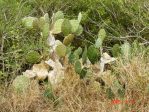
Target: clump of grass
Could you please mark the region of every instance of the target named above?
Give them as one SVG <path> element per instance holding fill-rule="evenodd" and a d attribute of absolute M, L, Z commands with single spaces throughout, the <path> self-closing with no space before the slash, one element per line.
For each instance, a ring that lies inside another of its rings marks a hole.
<path fill-rule="evenodd" d="M 143 58 L 145 57 L 139 54 L 138 55 L 138 56 L 133 57 L 130 61 L 126 63 L 125 61 L 125 64 L 122 60 L 120 61 L 119 62 L 117 67 L 115 67 L 115 73 L 116 73 L 119 80 L 124 84 L 125 84 L 125 98 L 128 99 L 133 99 L 135 100 L 135 104 L 133 105 L 133 109 L 137 110 L 138 111 L 147 111 L 147 108 L 149 108 L 147 104 L 149 103 L 148 101 L 149 99 L 149 93 L 148 89 L 149 83 L 149 69 L 148 62 L 149 62 L 148 58 Z"/>
<path fill-rule="evenodd" d="M 0 104 L 1 112 L 28 112 L 33 111 L 38 112 L 38 111 L 40 112 L 44 110 L 46 106 L 50 110 L 52 110 L 50 106 L 51 105 L 47 106 L 48 104 L 49 103 L 45 103 L 43 96 L 42 98 L 42 93 L 37 82 L 38 81 L 32 81 L 30 84 L 30 85 L 27 92 L 25 93 L 18 93 L 15 91 L 10 87 L 6 89 L 6 90 L 1 93 L 1 100 Z"/>
<path fill-rule="evenodd" d="M 74 68 L 69 65 L 65 72 L 65 79 L 59 85 L 52 89 L 52 93 L 55 97 L 54 99 L 44 96 L 45 89 L 47 89 L 45 85 L 39 85 L 34 79 L 31 83 L 26 93 L 18 94 L 11 88 L 11 84 L 9 87 L 3 87 L 0 91 L 1 91 L 0 98 L 0 104 L 1 112 L 7 112 L 9 111 L 14 112 L 18 111 L 19 112 L 72 112 L 108 112 L 110 109 L 110 112 L 120 111 L 121 112 L 137 111 L 141 111 L 147 112 L 149 107 L 148 105 L 149 101 L 149 74 L 148 58 L 144 58 L 144 56 L 140 55 L 133 58 L 129 61 L 127 63 L 120 59 L 112 69 L 111 72 L 105 71 L 104 75 L 108 80 L 111 76 L 116 78 L 112 81 L 111 85 L 107 85 L 110 83 L 105 81 L 102 75 L 101 77 L 105 82 L 105 84 L 102 88 L 101 83 L 97 82 L 94 78 L 89 79 L 80 79 L 78 74 L 76 74 Z M 118 93 L 113 91 L 114 96 L 113 100 L 108 98 L 106 89 L 113 86 L 113 82 L 115 82 L 118 81 L 122 85 L 125 90 L 125 93 L 123 97 L 119 97 Z M 117 100 L 120 102 L 112 102 Z"/>

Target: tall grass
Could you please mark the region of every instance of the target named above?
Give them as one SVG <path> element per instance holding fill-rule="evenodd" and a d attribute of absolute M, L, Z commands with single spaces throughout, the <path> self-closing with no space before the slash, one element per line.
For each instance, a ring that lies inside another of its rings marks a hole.
<path fill-rule="evenodd" d="M 52 89 L 55 99 L 51 99 L 51 98 L 44 95 L 47 88 L 48 87 L 44 85 L 40 85 L 34 80 L 32 80 L 28 89 L 26 93 L 16 93 L 11 86 L 7 87 L 0 88 L 1 93 L 0 96 L 0 106 L 1 112 L 117 112 L 115 111 L 122 112 L 148 112 L 149 106 L 149 68 L 148 64 L 149 60 L 142 55 L 134 57 L 130 62 L 126 62 L 121 59 L 115 63 L 114 67 L 112 67 L 112 71 L 105 71 L 103 75 L 102 74 L 100 78 L 106 83 L 103 85 L 94 78 L 89 80 L 87 79 L 81 80 L 74 70 L 69 64 L 65 72 L 65 78 L 62 83 L 61 83 L 56 87 Z M 113 84 L 118 80 L 123 86 L 125 90 L 125 94 L 121 98 L 117 92 L 117 86 Z M 110 87 L 112 89 L 114 96 L 111 100 L 107 93 L 106 89 Z"/>
<path fill-rule="evenodd" d="M 39 17 L 47 12 L 51 16 L 53 12 L 60 10 L 64 11 L 65 14 L 70 18 L 75 18 L 79 12 L 82 12 L 83 16 L 81 24 L 84 26 L 84 31 L 82 35 L 75 40 L 78 42 L 73 42 L 80 44 L 78 46 L 87 45 L 93 43 L 97 37 L 96 35 L 100 28 L 104 28 L 107 33 L 107 37 L 108 37 L 104 43 L 104 47 L 108 50 L 116 43 L 120 44 L 126 41 L 131 42 L 136 39 L 142 43 L 148 46 L 148 20 L 149 22 L 148 13 L 149 8 L 147 0 L 131 0 L 133 1 L 127 0 L 124 1 L 120 0 L 116 0 L 112 2 L 107 0 L 81 0 L 77 1 L 67 0 L 30 0 L 25 0 L 27 1 L 21 0 L 22 1 L 14 0 L 0 0 L 0 11 L 1 9 L 0 18 L 0 24 L 1 22 L 0 29 L 0 79 L 4 81 L 13 77 L 19 74 L 25 69 L 29 68 L 31 66 L 25 61 L 24 57 L 30 50 L 34 50 L 42 52 L 44 45 L 39 42 L 40 35 L 38 31 L 31 33 L 21 26 L 21 18 L 28 16 L 34 16 Z"/>

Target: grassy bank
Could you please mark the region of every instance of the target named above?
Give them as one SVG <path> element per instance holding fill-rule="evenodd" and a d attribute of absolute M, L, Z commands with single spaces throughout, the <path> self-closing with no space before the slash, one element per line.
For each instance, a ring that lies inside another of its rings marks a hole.
<path fill-rule="evenodd" d="M 87 78 L 82 80 L 79 77 L 71 66 L 68 66 L 65 72 L 65 78 L 63 82 L 62 82 L 56 87 L 51 90 L 49 85 L 43 84 L 45 85 L 39 85 L 36 80 L 32 80 L 26 92 L 20 94 L 13 90 L 12 86 L 7 87 L 3 86 L 0 90 L 1 90 L 0 99 L 1 100 L 0 104 L 1 112 L 32 112 L 30 111 L 37 112 L 113 112 L 117 111 L 122 112 L 147 112 L 149 108 L 149 80 L 148 76 L 149 70 L 148 65 L 149 59 L 142 54 L 138 55 L 140 56 L 135 56 L 131 61 L 126 63 L 120 58 L 112 68 L 112 71 L 108 71 L 104 72 L 100 78 L 104 81 L 104 85 L 93 77 L 89 81 Z"/>

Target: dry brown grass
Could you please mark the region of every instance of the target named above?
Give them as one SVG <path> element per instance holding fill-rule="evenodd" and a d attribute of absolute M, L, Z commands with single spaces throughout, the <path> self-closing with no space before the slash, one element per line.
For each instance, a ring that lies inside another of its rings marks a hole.
<path fill-rule="evenodd" d="M 96 82 L 94 78 L 89 81 L 87 79 L 81 80 L 80 80 L 78 75 L 74 72 L 73 68 L 69 66 L 66 71 L 65 73 L 66 77 L 64 81 L 59 85 L 53 89 L 54 96 L 58 96 L 56 100 L 51 100 L 43 96 L 43 92 L 46 88 L 43 86 L 39 85 L 36 81 L 32 81 L 29 88 L 28 88 L 27 92 L 20 94 L 16 93 L 11 87 L 7 88 L 3 87 L 3 89 L 0 89 L 0 112 L 148 112 L 149 108 L 149 71 L 148 58 L 146 59 L 143 57 L 139 56 L 134 58 L 129 62 L 124 62 L 121 60 L 118 61 L 114 67 L 113 66 L 112 72 L 105 72 L 103 77 L 102 75 L 101 77 L 105 81 L 105 85 L 103 89 L 100 84 L 101 83 Z M 112 85 L 115 80 L 119 80 L 121 83 L 125 85 L 125 95 L 123 99 L 120 99 L 117 94 L 114 98 L 120 100 L 120 103 L 112 103 L 112 100 L 108 99 L 105 89 L 110 86 L 114 86 Z M 129 100 L 132 100 L 136 102 L 132 102 Z M 59 102 L 57 104 L 57 106 L 55 102 Z M 127 100 L 129 102 L 124 102 Z"/>

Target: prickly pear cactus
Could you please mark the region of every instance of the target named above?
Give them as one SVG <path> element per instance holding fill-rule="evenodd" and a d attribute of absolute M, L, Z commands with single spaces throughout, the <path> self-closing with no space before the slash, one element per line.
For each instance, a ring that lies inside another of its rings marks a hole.
<path fill-rule="evenodd" d="M 69 61 L 69 63 L 73 64 L 75 62 L 76 58 L 76 56 L 72 53 L 70 53 L 68 57 Z M 79 56 L 78 55 L 78 57 L 79 57 Z"/>
<path fill-rule="evenodd" d="M 47 12 L 43 17 L 45 22 L 48 23 L 50 22 L 49 15 Z"/>
<path fill-rule="evenodd" d="M 63 23 L 62 24 L 61 29 L 64 35 L 66 36 L 70 34 L 71 34 L 71 24 L 69 20 L 68 19 L 64 19 Z"/>
<path fill-rule="evenodd" d="M 80 74 L 82 69 L 81 63 L 78 59 L 75 63 L 75 69 L 76 73 Z"/>
<path fill-rule="evenodd" d="M 41 29 L 43 37 L 47 38 L 49 34 L 50 24 L 49 23 L 50 21 L 48 13 L 47 13 L 42 17 L 40 19 L 41 23 L 39 22 L 40 29 Z"/>
<path fill-rule="evenodd" d="M 28 78 L 23 75 L 19 76 L 17 76 L 13 82 L 12 87 L 13 85 L 14 90 L 17 92 L 25 92 L 29 86 L 30 82 L 30 79 Z"/>
<path fill-rule="evenodd" d="M 118 94 L 120 98 L 124 98 L 125 96 L 125 89 L 123 88 L 119 89 L 118 90 Z"/>
<path fill-rule="evenodd" d="M 87 73 L 87 67 L 85 67 L 80 71 L 82 72 L 78 75 L 80 75 L 80 79 L 86 78 L 85 77 Z"/>
<path fill-rule="evenodd" d="M 49 23 L 50 21 L 48 13 L 47 12 L 44 16 L 39 18 L 39 22 L 41 22 L 40 25 L 44 25 L 45 23 Z"/>
<path fill-rule="evenodd" d="M 121 50 L 119 44 L 115 44 L 112 48 L 112 55 L 115 57 L 119 56 L 121 52 Z"/>
<path fill-rule="evenodd" d="M 55 13 L 52 18 L 53 22 L 53 23 L 60 19 L 64 19 L 64 15 L 62 11 L 59 11 Z"/>
<path fill-rule="evenodd" d="M 25 58 L 27 62 L 32 64 L 36 63 L 40 61 L 40 57 L 41 57 L 39 53 L 35 51 L 30 51 L 25 57 Z"/>
<path fill-rule="evenodd" d="M 32 29 L 36 27 L 38 22 L 38 19 L 35 17 L 26 17 L 22 19 L 22 22 L 24 26 L 28 29 Z"/>
<path fill-rule="evenodd" d="M 81 11 L 78 15 L 78 21 L 80 24 L 82 17 Z"/>
<path fill-rule="evenodd" d="M 38 25 L 41 30 L 43 30 L 45 24 L 49 24 L 50 21 L 48 13 L 47 12 L 44 16 L 39 18 Z"/>
<path fill-rule="evenodd" d="M 64 57 L 66 54 L 66 46 L 63 44 L 59 44 L 56 48 L 56 54 L 60 57 Z"/>
<path fill-rule="evenodd" d="M 75 33 L 77 36 L 81 35 L 83 31 L 83 28 L 80 24 L 79 26 Z"/>
<path fill-rule="evenodd" d="M 98 33 L 98 37 L 95 43 L 95 47 L 97 48 L 101 48 L 102 46 L 102 44 L 106 36 L 106 33 L 104 29 L 100 29 Z"/>
<path fill-rule="evenodd" d="M 88 48 L 87 53 L 88 58 L 92 64 L 95 64 L 98 60 L 99 56 L 100 58 L 100 54 L 98 50 L 99 49 L 94 48 L 96 47 L 92 45 Z"/>
<path fill-rule="evenodd" d="M 82 56 L 82 62 L 83 64 L 86 63 L 87 59 L 87 47 L 85 46 Z"/>
<path fill-rule="evenodd" d="M 112 90 L 111 88 L 107 88 L 106 91 L 107 96 L 109 99 L 113 99 L 115 96 L 115 95 Z"/>
<path fill-rule="evenodd" d="M 95 47 L 98 48 L 102 47 L 103 40 L 100 38 L 98 38 L 95 43 Z"/>
<path fill-rule="evenodd" d="M 82 52 L 82 48 L 80 47 L 74 51 L 74 54 L 80 56 Z"/>
<path fill-rule="evenodd" d="M 63 44 L 67 46 L 73 41 L 74 37 L 74 35 L 72 34 L 70 34 L 64 38 L 63 43 Z"/>
<path fill-rule="evenodd" d="M 62 32 L 62 25 L 64 21 L 64 19 L 59 19 L 54 23 L 52 31 L 53 34 L 57 34 Z"/>
<path fill-rule="evenodd" d="M 70 20 L 70 23 L 72 27 L 71 30 L 72 33 L 74 33 L 78 30 L 79 26 L 79 21 L 77 20 Z"/>
<path fill-rule="evenodd" d="M 127 42 L 125 42 L 121 47 L 121 51 L 123 58 L 128 60 L 130 58 L 131 52 L 131 47 L 129 43 Z"/>
<path fill-rule="evenodd" d="M 101 38 L 102 42 L 105 38 L 106 36 L 106 33 L 104 29 L 100 29 L 99 33 L 98 34 L 98 38 Z"/>
<path fill-rule="evenodd" d="M 50 84 L 46 84 L 46 88 L 43 95 L 45 95 L 43 96 L 49 99 L 54 101 L 55 100 L 55 96 L 53 92 L 52 85 Z"/>
<path fill-rule="evenodd" d="M 49 24 L 47 23 L 45 23 L 44 27 L 43 25 L 42 34 L 45 39 L 46 38 L 49 36 Z"/>

